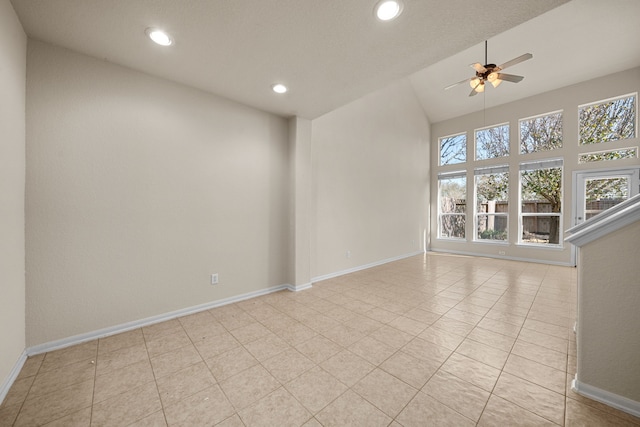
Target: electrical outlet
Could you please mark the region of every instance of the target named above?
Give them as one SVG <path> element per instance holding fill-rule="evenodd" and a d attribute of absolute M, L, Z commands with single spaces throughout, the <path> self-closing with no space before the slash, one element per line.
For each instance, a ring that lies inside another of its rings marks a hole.
<path fill-rule="evenodd" d="M 507 253 L 504 251 L 499 251 L 499 255 L 504 255 Z"/>
<path fill-rule="evenodd" d="M 219 278 L 217 273 L 213 274 L 211 274 L 211 285 L 215 285 L 219 283 L 218 282 Z"/>
<path fill-rule="evenodd" d="M 346 252 L 346 258 L 351 258 L 351 252 L 352 251 L 348 250 Z"/>

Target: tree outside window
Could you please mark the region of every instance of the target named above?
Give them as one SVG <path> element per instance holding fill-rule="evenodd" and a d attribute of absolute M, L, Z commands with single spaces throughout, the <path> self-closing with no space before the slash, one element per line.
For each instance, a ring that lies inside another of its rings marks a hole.
<path fill-rule="evenodd" d="M 440 165 L 445 165 L 462 163 L 466 162 L 466 152 L 467 148 L 466 139 L 466 134 L 464 133 L 447 137 L 439 138 L 440 146 Z"/>
<path fill-rule="evenodd" d="M 439 207 L 439 232 L 438 234 L 440 238 L 448 238 L 465 239 L 466 209 L 466 177 L 463 172 L 451 176 L 443 177 L 439 177 L 438 183 Z"/>
<path fill-rule="evenodd" d="M 520 153 L 524 154 L 557 149 L 562 147 L 563 133 L 563 129 L 562 112 L 556 112 L 532 118 L 524 119 L 520 120 Z"/>
<path fill-rule="evenodd" d="M 560 244 L 560 224 L 562 208 L 562 160 L 549 160 L 520 165 L 521 205 L 521 243 Z"/>
<path fill-rule="evenodd" d="M 579 107 L 579 141 L 581 145 L 605 143 L 606 142 L 627 139 L 636 137 L 636 95 L 631 95 Z"/>
<path fill-rule="evenodd" d="M 476 201 L 476 234 L 475 238 L 478 240 L 486 240 L 507 241 L 508 237 L 508 183 L 509 179 L 508 166 L 493 167 L 490 170 L 484 169 L 475 170 Z"/>
<path fill-rule="evenodd" d="M 483 160 L 508 156 L 509 154 L 509 124 L 504 124 L 483 129 L 479 129 L 475 131 L 476 160 Z"/>

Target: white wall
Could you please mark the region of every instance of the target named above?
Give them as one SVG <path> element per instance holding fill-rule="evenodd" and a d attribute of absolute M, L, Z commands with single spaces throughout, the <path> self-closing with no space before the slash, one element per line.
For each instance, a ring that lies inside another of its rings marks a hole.
<path fill-rule="evenodd" d="M 0 0 L 0 246 L 0 395 L 25 347 L 25 237 L 24 206 L 25 172 L 25 87 L 27 39 L 12 7 L 8 0 Z"/>
<path fill-rule="evenodd" d="M 326 276 L 384 260 L 423 250 L 423 236 L 428 223 L 428 199 L 429 155 L 428 148 L 429 124 L 406 78 L 312 121 L 313 200 L 312 237 L 312 277 Z M 345 255 L 350 250 L 350 259 Z"/>
<path fill-rule="evenodd" d="M 288 120 L 193 89 L 40 42 L 30 40 L 28 51 L 27 100 L 27 177 L 26 181 L 27 345 L 31 346 L 286 283 L 288 278 L 289 210 Z M 211 286 L 209 274 L 219 273 L 220 285 Z"/>
<path fill-rule="evenodd" d="M 640 221 L 608 234 L 581 247 L 579 253 L 579 284 L 577 346 L 578 344 L 577 377 L 582 384 L 624 397 L 635 402 L 636 409 L 640 407 L 640 310 L 640 287 L 638 257 L 640 257 Z"/>
<path fill-rule="evenodd" d="M 457 252 L 496 257 L 501 257 L 498 252 L 505 251 L 505 257 L 571 265 L 571 245 L 565 244 L 560 248 L 543 248 L 514 244 L 518 231 L 518 166 L 520 162 L 559 157 L 564 157 L 563 202 L 563 213 L 561 229 L 565 230 L 571 227 L 573 218 L 571 206 L 573 196 L 572 171 L 639 165 L 638 159 L 631 159 L 583 164 L 578 164 L 578 153 L 629 147 L 640 147 L 640 138 L 607 143 L 607 147 L 578 145 L 578 106 L 584 104 L 640 91 L 640 67 L 622 72 L 552 91 L 480 112 L 433 124 L 431 128 L 431 153 L 434 165 L 431 171 L 431 223 L 432 231 L 431 250 Z M 467 241 L 457 241 L 437 238 L 437 174 L 441 172 L 467 169 L 467 201 L 473 200 L 473 168 L 508 164 L 510 169 L 509 210 L 509 234 L 511 242 L 507 245 L 475 242 L 471 240 L 474 233 L 471 203 L 468 204 L 466 227 Z M 475 129 L 507 122 L 510 124 L 510 155 L 508 159 L 503 158 L 463 164 L 438 167 L 439 145 L 438 138 L 467 131 L 467 159 L 473 159 L 473 138 Z M 563 147 L 557 150 L 519 155 L 518 120 L 559 110 L 563 110 Z M 494 90 L 508 90 L 508 82 Z M 489 88 L 484 96 L 490 96 L 493 88 Z"/>

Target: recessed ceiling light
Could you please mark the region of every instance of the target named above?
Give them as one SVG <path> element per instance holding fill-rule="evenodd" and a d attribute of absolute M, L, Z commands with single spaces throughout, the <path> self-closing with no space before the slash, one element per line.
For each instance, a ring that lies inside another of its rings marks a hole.
<path fill-rule="evenodd" d="M 156 28 L 147 28 L 145 32 L 150 39 L 156 43 L 162 46 L 169 46 L 173 44 L 172 38 L 165 32 Z"/>
<path fill-rule="evenodd" d="M 380 20 L 384 21 L 388 21 L 393 19 L 400 15 L 404 6 L 400 0 L 380 0 L 376 5 L 374 10 L 376 17 Z"/>
<path fill-rule="evenodd" d="M 277 84 L 272 85 L 272 89 L 275 93 L 282 94 L 287 92 L 288 90 L 286 86 L 282 84 L 279 83 Z"/>

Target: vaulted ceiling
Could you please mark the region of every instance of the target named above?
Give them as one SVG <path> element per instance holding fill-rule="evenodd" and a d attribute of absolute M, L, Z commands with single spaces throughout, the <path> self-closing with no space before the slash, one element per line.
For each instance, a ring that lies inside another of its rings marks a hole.
<path fill-rule="evenodd" d="M 462 0 L 403 0 L 404 10 L 398 18 L 389 22 L 378 21 L 372 13 L 377 0 L 188 0 L 11 0 L 27 33 L 30 37 L 210 92 L 279 115 L 315 118 L 398 79 L 409 78 L 430 120 L 434 122 L 480 109 L 486 104 L 495 105 L 640 65 L 640 24 L 640 2 L 636 0 L 611 0 L 606 2 L 591 0 L 488 0 L 481 2 Z M 468 97 L 468 85 L 444 91 L 445 86 L 474 74 L 468 64 L 484 61 L 484 42 L 489 39 L 489 61 L 498 64 L 526 52 L 533 53 L 534 59 L 513 67 L 512 72 L 527 77 L 519 84 L 505 83 L 496 89 L 488 88 L 484 96 Z M 164 28 L 176 41 L 170 48 L 155 45 L 144 35 L 147 27 Z M 290 91 L 283 95 L 273 94 L 271 84 L 285 82 Z"/>

